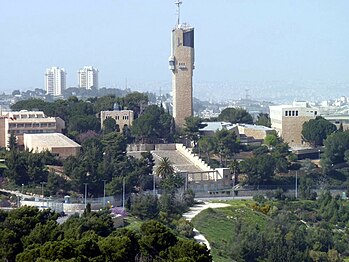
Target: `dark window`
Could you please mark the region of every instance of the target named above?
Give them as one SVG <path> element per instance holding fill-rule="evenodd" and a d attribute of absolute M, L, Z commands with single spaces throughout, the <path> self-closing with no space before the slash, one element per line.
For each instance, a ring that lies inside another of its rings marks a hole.
<path fill-rule="evenodd" d="M 285 116 L 288 116 L 288 111 L 285 111 Z"/>
<path fill-rule="evenodd" d="M 296 116 L 298 116 L 298 109 L 296 112 Z"/>
<path fill-rule="evenodd" d="M 191 31 L 184 32 L 183 35 L 183 46 L 186 46 L 194 48 L 194 30 L 189 30 Z"/>

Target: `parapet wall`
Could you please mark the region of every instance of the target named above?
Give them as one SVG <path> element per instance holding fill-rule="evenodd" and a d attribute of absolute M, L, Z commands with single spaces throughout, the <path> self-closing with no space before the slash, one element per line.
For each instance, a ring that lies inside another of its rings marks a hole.
<path fill-rule="evenodd" d="M 177 150 L 186 157 L 193 163 L 197 166 L 204 171 L 215 171 L 201 159 L 197 156 L 193 154 L 191 150 L 185 147 L 184 145 L 180 144 L 175 144 Z"/>

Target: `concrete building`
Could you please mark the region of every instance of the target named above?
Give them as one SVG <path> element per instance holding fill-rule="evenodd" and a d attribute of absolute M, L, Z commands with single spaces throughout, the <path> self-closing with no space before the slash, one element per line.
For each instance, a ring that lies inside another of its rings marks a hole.
<path fill-rule="evenodd" d="M 112 111 L 101 111 L 100 115 L 101 123 L 101 129 L 103 129 L 104 125 L 104 121 L 108 118 L 113 118 L 116 122 L 117 126 L 119 127 L 120 131 L 121 132 L 125 126 L 132 126 L 132 125 L 134 118 L 134 112 L 131 110 L 114 110 Z"/>
<path fill-rule="evenodd" d="M 289 105 L 269 106 L 270 110 L 271 126 L 278 132 L 279 136 L 283 138 L 285 142 L 287 142 L 291 148 L 308 147 L 310 146 L 304 141 L 301 134 L 303 127 L 303 123 L 312 119 L 314 119 L 319 115 L 319 109 L 311 106 L 306 102 L 301 101 L 299 102 L 295 101 L 293 105 Z"/>
<path fill-rule="evenodd" d="M 19 147 L 24 146 L 23 139 L 23 134 L 47 133 L 62 132 L 63 129 L 65 129 L 65 122 L 61 118 L 57 117 L 46 117 L 42 111 L 31 111 L 23 110 L 18 112 L 1 112 L 0 121 L 0 147 L 7 147 L 8 145 L 9 138 L 12 132 L 17 138 L 17 143 Z"/>
<path fill-rule="evenodd" d="M 169 59 L 169 68 L 172 72 L 173 107 L 173 116 L 175 120 L 176 126 L 181 127 L 185 124 L 185 118 L 193 115 L 193 85 L 194 55 L 194 28 L 186 24 L 181 24 L 179 20 L 179 9 L 181 1 L 176 2 L 178 7 L 177 12 L 177 23 L 174 29 L 172 30 L 171 55 Z"/>
<path fill-rule="evenodd" d="M 98 69 L 94 68 L 91 66 L 84 66 L 83 68 L 78 71 L 78 87 L 80 88 L 87 89 L 89 90 L 93 88 L 97 89 L 98 87 Z"/>
<path fill-rule="evenodd" d="M 53 154 L 58 156 L 63 159 L 72 156 L 79 156 L 81 146 L 72 140 L 60 133 L 48 133 L 44 134 L 23 134 L 24 147 L 30 151 L 32 150 L 37 153 L 42 152 L 47 150 Z"/>
<path fill-rule="evenodd" d="M 199 130 L 200 135 L 212 135 L 218 131 L 225 129 L 235 133 L 237 137 L 242 144 L 249 145 L 261 145 L 263 142 L 266 135 L 271 134 L 275 130 L 264 126 L 257 125 L 243 124 L 233 124 L 229 122 L 202 122 L 205 126 Z"/>
<path fill-rule="evenodd" d="M 64 69 L 62 68 L 57 67 L 54 67 L 47 69 L 45 75 L 45 84 L 46 94 L 49 94 L 54 96 L 58 96 L 62 95 L 63 90 L 65 90 L 66 86 L 66 73 Z"/>

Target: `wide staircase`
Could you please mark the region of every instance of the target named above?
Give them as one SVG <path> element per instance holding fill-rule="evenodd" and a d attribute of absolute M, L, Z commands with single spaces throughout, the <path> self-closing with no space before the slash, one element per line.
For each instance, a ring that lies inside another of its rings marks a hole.
<path fill-rule="evenodd" d="M 182 172 L 198 172 L 207 171 L 202 169 L 198 166 L 193 163 L 190 159 L 186 157 L 181 153 L 177 150 L 155 150 L 157 151 L 152 151 L 155 161 L 155 168 L 156 170 L 156 166 L 160 163 L 163 158 L 168 158 L 171 163 L 173 164 L 175 171 Z"/>

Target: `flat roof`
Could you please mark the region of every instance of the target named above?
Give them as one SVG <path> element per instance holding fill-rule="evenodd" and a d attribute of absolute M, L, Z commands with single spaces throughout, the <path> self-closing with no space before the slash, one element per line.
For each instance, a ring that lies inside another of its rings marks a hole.
<path fill-rule="evenodd" d="M 275 129 L 267 127 L 261 125 L 245 124 L 239 124 L 236 126 L 240 126 L 251 129 L 258 130 L 271 131 Z"/>
<path fill-rule="evenodd" d="M 25 139 L 29 138 L 33 147 L 46 147 L 50 148 L 61 147 L 81 147 L 79 144 L 64 135 L 60 133 L 41 133 L 39 134 L 24 134 L 24 139 Z"/>
<path fill-rule="evenodd" d="M 224 122 L 221 121 L 217 122 L 203 122 L 200 124 L 204 124 L 208 125 L 203 128 L 199 129 L 199 131 L 212 131 L 214 132 L 223 129 L 223 127 L 233 126 L 232 125 L 230 122 Z"/>

